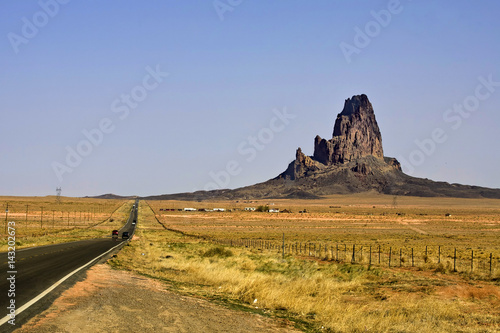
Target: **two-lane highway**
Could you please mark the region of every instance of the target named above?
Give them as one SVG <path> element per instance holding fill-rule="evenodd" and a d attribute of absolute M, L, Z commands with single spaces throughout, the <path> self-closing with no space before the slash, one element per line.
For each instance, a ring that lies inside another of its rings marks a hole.
<path fill-rule="evenodd" d="M 0 332 L 8 332 L 19 327 L 21 323 L 26 321 L 37 312 L 48 306 L 47 295 L 74 274 L 82 272 L 100 259 L 105 255 L 121 248 L 124 244 L 122 237 L 123 232 L 128 231 L 131 239 L 135 230 L 138 212 L 137 208 L 138 202 L 136 201 L 131 211 L 127 222 L 119 231 L 119 239 L 114 241 L 111 237 L 104 239 L 93 239 L 17 250 L 15 258 L 15 274 L 8 274 L 10 270 L 7 261 L 7 253 L 0 253 L 0 271 L 3 277 L 0 281 Z M 11 299 L 15 301 L 16 314 L 15 321 L 17 325 L 13 326 L 6 321 L 10 320 L 8 307 L 11 303 Z M 10 275 L 15 275 L 15 296 L 7 294 L 12 289 L 11 280 L 7 279 Z"/>

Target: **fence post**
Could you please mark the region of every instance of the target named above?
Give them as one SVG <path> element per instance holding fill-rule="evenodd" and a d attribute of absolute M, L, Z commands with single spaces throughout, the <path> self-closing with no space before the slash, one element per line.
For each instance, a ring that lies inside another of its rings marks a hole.
<path fill-rule="evenodd" d="M 339 261 L 338 254 L 338 244 L 336 244 L 336 261 Z"/>
<path fill-rule="evenodd" d="M 492 253 L 490 253 L 489 268 L 489 272 L 491 276 L 492 273 Z"/>
<path fill-rule="evenodd" d="M 471 274 L 473 271 L 473 258 L 474 258 L 473 254 L 473 250 L 471 250 Z"/>
<path fill-rule="evenodd" d="M 425 251 L 425 257 L 428 257 L 428 249 L 427 251 L 428 246 L 426 244 Z"/>
<path fill-rule="evenodd" d="M 372 253 L 372 248 L 370 245 L 369 254 L 369 268 L 371 266 L 371 262 L 372 258 L 371 259 Z"/>
<path fill-rule="evenodd" d="M 438 265 L 440 262 L 441 250 L 441 246 L 438 246 Z"/>
<path fill-rule="evenodd" d="M 355 244 L 353 244 L 353 250 L 351 263 L 355 263 Z"/>
<path fill-rule="evenodd" d="M 348 245 L 344 244 L 344 261 L 346 261 L 347 255 L 347 246 Z"/>
<path fill-rule="evenodd" d="M 412 267 L 414 267 L 414 253 L 413 248 L 411 248 L 412 262 Z"/>
<path fill-rule="evenodd" d="M 454 250 L 454 254 L 453 267 L 453 271 L 456 272 L 456 247 Z"/>
<path fill-rule="evenodd" d="M 389 256 L 389 269 L 391 266 L 391 259 L 392 251 L 392 247 L 390 247 Z"/>
<path fill-rule="evenodd" d="M 284 260 L 285 256 L 285 234 L 283 233 L 282 248 L 282 257 Z"/>
<path fill-rule="evenodd" d="M 400 247 L 400 267 L 402 267 L 402 250 Z"/>

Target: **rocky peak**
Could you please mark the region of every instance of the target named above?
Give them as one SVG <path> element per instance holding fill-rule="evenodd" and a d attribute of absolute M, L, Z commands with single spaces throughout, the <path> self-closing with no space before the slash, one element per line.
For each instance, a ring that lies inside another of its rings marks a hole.
<path fill-rule="evenodd" d="M 321 139 L 318 135 L 315 139 L 314 159 L 326 165 L 344 164 L 370 154 L 371 155 L 383 160 L 383 152 L 381 135 L 372 106 L 366 95 L 363 94 L 354 96 L 346 100 L 342 112 L 337 117 L 334 127 L 332 140 Z"/>
<path fill-rule="evenodd" d="M 290 163 L 286 171 L 279 176 L 280 177 L 289 179 L 294 180 L 300 178 L 304 176 L 309 172 L 313 172 L 319 170 L 320 168 L 318 165 L 318 163 L 308 156 L 303 153 L 300 147 L 296 150 L 296 157 L 294 161 Z"/>
<path fill-rule="evenodd" d="M 375 116 L 373 107 L 365 94 L 354 96 L 346 100 L 342 112 L 338 114 L 334 126 L 332 139 L 328 140 L 324 139 L 319 136 L 315 137 L 313 156 L 306 156 L 298 147 L 295 160 L 290 163 L 286 171 L 277 177 L 293 180 L 309 176 L 326 169 L 348 166 L 353 173 L 365 176 L 373 174 L 373 166 L 379 169 L 387 167 L 401 171 L 401 166 L 395 158 L 384 158 L 383 153 L 381 134 Z"/>

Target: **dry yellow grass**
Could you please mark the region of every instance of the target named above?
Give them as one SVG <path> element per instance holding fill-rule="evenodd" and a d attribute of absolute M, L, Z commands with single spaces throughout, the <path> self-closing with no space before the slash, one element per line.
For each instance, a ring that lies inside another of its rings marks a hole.
<path fill-rule="evenodd" d="M 137 237 L 110 262 L 115 267 L 128 269 L 169 282 L 180 291 L 197 294 L 213 299 L 240 303 L 264 313 L 290 317 L 301 327 L 308 331 L 353 332 L 491 332 L 500 329 L 500 288 L 492 282 L 474 281 L 455 275 L 447 275 L 422 271 L 407 271 L 383 269 L 369 269 L 365 266 L 306 260 L 290 255 L 283 259 L 276 252 L 254 249 L 221 247 L 199 239 L 164 230 L 146 204 L 141 201 Z"/>
<path fill-rule="evenodd" d="M 16 243 L 16 248 L 44 245 L 91 238 L 108 237 L 112 229 L 117 229 L 123 225 L 130 211 L 133 201 L 95 199 L 89 198 L 75 198 L 61 197 L 60 203 L 56 201 L 56 197 L 0 197 L 3 213 L 0 217 L 0 251 L 7 251 L 7 240 L 5 230 L 5 222 L 15 221 Z M 9 212 L 5 212 L 7 205 Z"/>
<path fill-rule="evenodd" d="M 189 234 L 218 239 L 238 239 L 271 240 L 278 244 L 284 234 L 289 245 L 312 243 L 322 247 L 327 246 L 330 258 L 332 256 L 331 249 L 339 246 L 341 256 L 349 248 L 352 254 L 352 245 L 364 250 L 363 260 L 367 263 L 369 247 L 378 252 L 381 247 L 383 262 L 388 262 L 388 252 L 392 247 L 395 266 L 399 264 L 399 249 L 407 266 L 411 261 L 411 253 L 413 248 L 415 265 L 422 266 L 426 263 L 443 264 L 445 268 L 453 267 L 453 257 L 457 248 L 457 269 L 461 271 L 470 270 L 470 258 L 474 250 L 474 266 L 480 271 L 489 271 L 489 258 L 491 253 L 493 266 L 500 270 L 500 200 L 488 199 L 396 197 L 377 194 L 357 194 L 348 196 L 333 196 L 319 200 L 273 200 L 246 202 L 217 201 L 199 203 L 176 201 L 148 201 L 159 220 L 170 228 L 182 231 Z M 268 204 L 270 208 L 290 209 L 291 213 L 269 213 L 245 212 L 244 207 L 255 207 Z M 231 212 L 185 212 L 176 210 L 184 207 L 203 208 L 219 207 L 234 210 Z M 177 211 L 161 211 L 165 208 L 173 208 Z M 308 213 L 298 213 L 302 210 Z"/>
<path fill-rule="evenodd" d="M 497 239 L 500 232 L 500 200 L 479 199 L 429 198 L 416 198 L 402 197 L 397 199 L 397 206 L 392 205 L 393 197 L 381 195 L 363 196 L 353 196 L 310 201 L 276 200 L 271 208 L 289 209 L 293 213 L 259 213 L 242 211 L 243 207 L 271 204 L 270 200 L 250 203 L 232 202 L 206 202 L 200 203 L 173 201 L 148 201 L 161 221 L 174 228 L 194 234 L 222 237 L 226 237 L 281 239 L 282 232 L 289 234 L 294 241 L 313 241 L 374 240 L 406 242 L 410 241 L 415 244 L 425 244 L 429 238 L 436 240 L 452 240 L 457 243 L 468 244 L 472 238 L 482 244 L 490 244 Z M 161 211 L 162 207 L 178 209 L 183 207 L 206 208 L 220 207 L 228 209 L 235 208 L 240 210 L 231 212 L 201 212 Z M 305 214 L 298 211 L 307 210 Z"/>

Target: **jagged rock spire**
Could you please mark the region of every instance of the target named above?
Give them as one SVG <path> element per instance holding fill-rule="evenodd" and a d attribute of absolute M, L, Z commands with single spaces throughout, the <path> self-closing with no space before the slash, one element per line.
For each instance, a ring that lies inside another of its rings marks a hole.
<path fill-rule="evenodd" d="M 366 95 L 363 94 L 354 96 L 346 100 L 342 111 L 337 117 L 334 127 L 332 139 L 328 140 L 316 136 L 315 141 L 314 160 L 327 165 L 343 164 L 362 157 L 370 155 L 383 160 L 383 152 L 381 135 L 372 106 Z"/>

